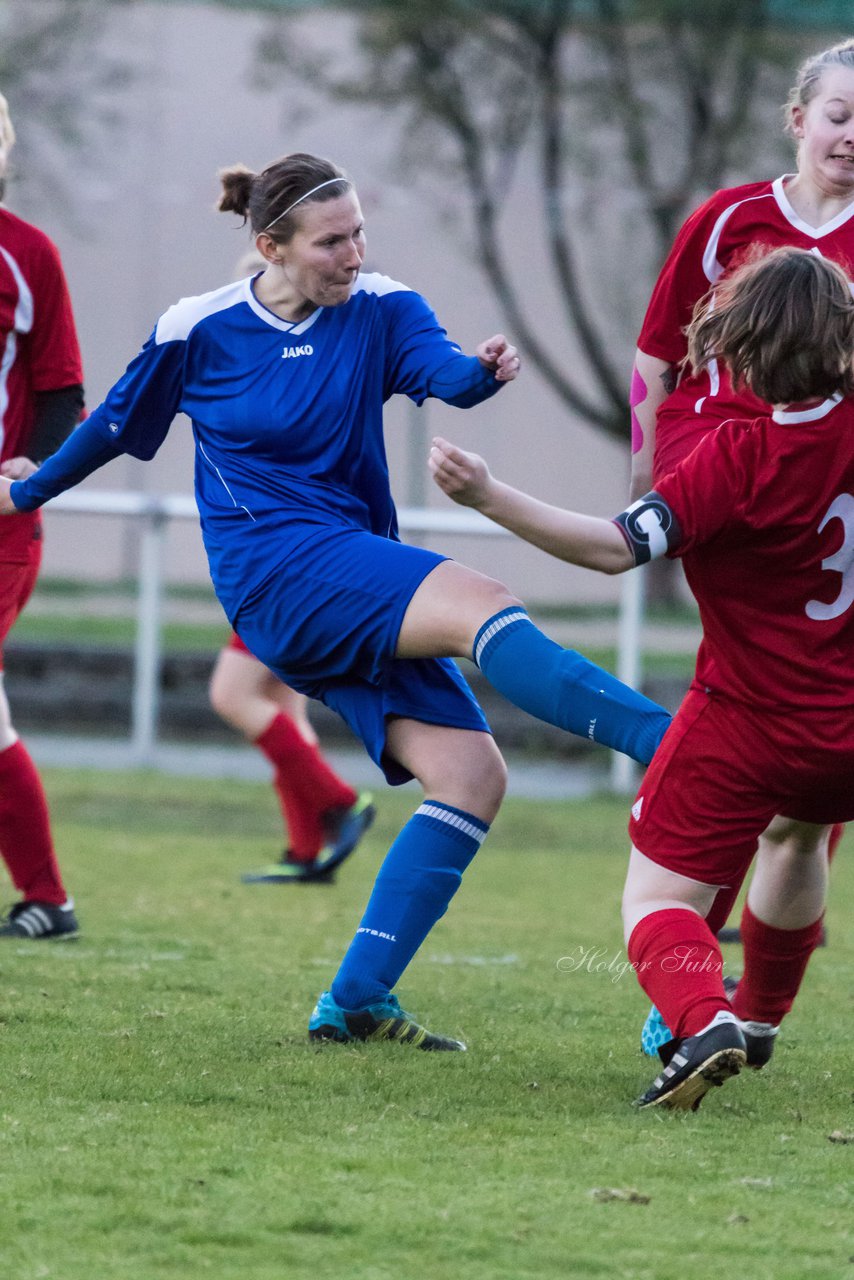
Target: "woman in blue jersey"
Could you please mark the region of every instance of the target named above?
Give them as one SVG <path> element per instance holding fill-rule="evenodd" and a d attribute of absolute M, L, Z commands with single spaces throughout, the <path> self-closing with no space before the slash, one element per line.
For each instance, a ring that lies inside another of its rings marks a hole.
<path fill-rule="evenodd" d="M 382 404 L 398 392 L 420 404 L 429 395 L 461 408 L 481 403 L 517 376 L 520 358 L 501 334 L 481 344 L 471 358 L 452 343 L 422 296 L 382 275 L 360 273 L 366 246 L 361 208 L 351 181 L 329 160 L 295 153 L 254 174 L 239 165 L 223 172 L 220 207 L 248 220 L 266 267 L 261 274 L 170 307 L 122 378 L 62 450 L 27 481 L 0 485 L 0 511 L 31 510 L 122 452 L 145 459 L 154 455 L 179 410 L 191 418 L 196 448 L 195 489 L 213 584 L 230 622 L 250 650 L 288 685 L 326 703 L 348 722 L 392 785 L 416 777 L 427 797 L 390 848 L 359 928 L 331 988 L 320 1000 L 308 1025 L 317 1040 L 392 1039 L 428 1049 L 459 1049 L 460 1042 L 430 1033 L 402 1012 L 391 991 L 432 926 L 444 913 L 504 797 L 505 767 L 479 708 L 451 657 L 470 656 L 501 693 L 536 716 L 648 762 L 670 721 L 667 713 L 571 651 L 562 649 L 535 628 L 520 602 L 500 583 L 431 551 L 402 544 L 398 538 L 382 433 Z"/>

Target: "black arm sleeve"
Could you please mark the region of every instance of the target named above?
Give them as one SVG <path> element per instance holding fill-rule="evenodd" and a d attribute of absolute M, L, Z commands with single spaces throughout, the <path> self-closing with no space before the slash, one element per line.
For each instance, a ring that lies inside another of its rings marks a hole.
<path fill-rule="evenodd" d="M 623 534 L 637 566 L 674 551 L 682 540 L 682 533 L 675 515 L 663 497 L 653 489 L 612 520 Z"/>
<path fill-rule="evenodd" d="M 27 455 L 33 462 L 40 463 L 57 451 L 78 423 L 84 404 L 83 385 L 78 384 L 55 390 L 35 392 L 35 419 L 27 446 Z"/>

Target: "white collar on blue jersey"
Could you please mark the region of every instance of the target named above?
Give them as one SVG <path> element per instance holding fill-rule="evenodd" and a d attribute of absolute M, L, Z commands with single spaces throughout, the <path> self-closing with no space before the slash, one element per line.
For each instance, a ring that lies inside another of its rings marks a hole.
<path fill-rule="evenodd" d="M 261 319 L 272 327 L 295 336 L 303 333 L 313 325 L 319 317 L 323 309 L 319 307 L 304 320 L 295 324 L 278 317 L 258 300 L 253 289 L 254 280 L 258 277 L 254 276 L 245 280 L 244 284 L 246 300 L 252 311 Z"/>

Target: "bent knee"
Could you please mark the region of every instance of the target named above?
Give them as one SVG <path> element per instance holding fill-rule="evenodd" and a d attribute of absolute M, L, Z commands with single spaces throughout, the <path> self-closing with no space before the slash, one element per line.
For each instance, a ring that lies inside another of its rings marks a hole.
<path fill-rule="evenodd" d="M 505 796 L 507 787 L 507 767 L 501 754 L 491 737 L 483 734 L 483 747 L 470 753 L 462 765 L 457 761 L 449 761 L 447 767 L 437 770 L 431 780 L 424 780 L 426 794 L 474 815 L 487 823 L 491 823 L 497 814 Z"/>
<path fill-rule="evenodd" d="M 232 721 L 236 712 L 237 705 L 239 701 L 235 696 L 228 682 L 220 677 L 216 671 L 209 682 L 208 691 L 210 704 L 215 712 L 224 719 Z"/>
<path fill-rule="evenodd" d="M 475 786 L 476 795 L 480 798 L 481 802 L 487 804 L 490 810 L 489 822 L 495 817 L 506 795 L 508 780 L 508 772 L 506 763 L 496 747 L 494 753 L 485 765 Z"/>
<path fill-rule="evenodd" d="M 486 577 L 484 581 L 484 594 L 492 614 L 508 608 L 525 608 L 523 602 L 504 584 L 499 580 Z"/>

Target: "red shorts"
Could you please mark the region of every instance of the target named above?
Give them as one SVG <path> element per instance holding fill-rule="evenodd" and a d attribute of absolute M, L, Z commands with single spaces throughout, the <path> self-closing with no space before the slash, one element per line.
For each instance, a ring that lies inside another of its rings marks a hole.
<path fill-rule="evenodd" d="M 43 542 L 41 521 L 37 517 L 37 512 L 31 515 L 0 517 L 0 600 L 0 672 L 3 668 L 2 644 L 30 596 L 34 587 L 41 563 Z"/>
<path fill-rule="evenodd" d="M 775 814 L 816 825 L 854 820 L 854 744 L 851 737 L 851 713 L 817 718 L 814 714 L 772 713 L 694 688 L 690 689 L 649 767 L 632 808 L 629 833 L 634 845 L 652 861 L 698 882 L 723 887 L 740 883 L 756 850 L 758 839 Z"/>

